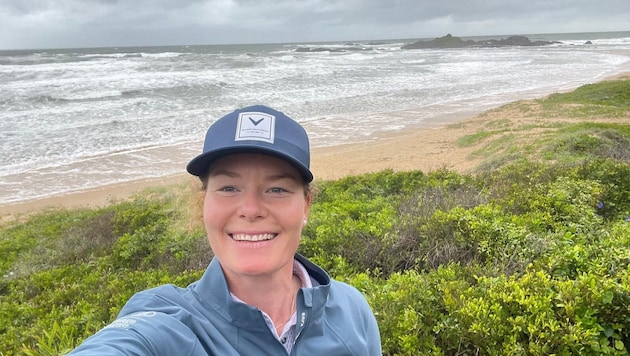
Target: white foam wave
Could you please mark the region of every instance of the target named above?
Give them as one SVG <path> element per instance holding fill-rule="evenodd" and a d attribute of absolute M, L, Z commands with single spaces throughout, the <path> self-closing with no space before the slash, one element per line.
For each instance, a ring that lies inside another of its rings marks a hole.
<path fill-rule="evenodd" d="M 0 65 L 0 178 L 0 202 L 87 187 L 114 181 L 153 176 L 167 172 L 183 172 L 184 163 L 196 153 L 209 123 L 236 107 L 260 103 L 275 107 L 292 115 L 306 126 L 315 147 L 369 139 L 376 133 L 418 125 L 433 117 L 485 109 L 517 99 L 530 98 L 574 87 L 630 68 L 630 44 L 625 37 L 620 39 L 593 39 L 594 45 L 564 45 L 532 48 L 456 49 L 406 51 L 399 48 L 402 43 L 334 43 L 328 48 L 362 47 L 360 51 L 295 52 L 296 44 L 210 49 L 192 46 L 181 53 L 172 48 L 154 53 L 155 49 L 138 49 L 131 52 L 99 53 L 31 54 L 32 58 L 55 59 L 49 63 Z M 37 187 L 29 187 L 28 182 L 38 181 Z M 85 54 L 93 57 L 72 61 Z M 574 36 L 571 40 L 581 43 L 580 37 Z M 299 46 L 323 46 L 316 43 Z"/>

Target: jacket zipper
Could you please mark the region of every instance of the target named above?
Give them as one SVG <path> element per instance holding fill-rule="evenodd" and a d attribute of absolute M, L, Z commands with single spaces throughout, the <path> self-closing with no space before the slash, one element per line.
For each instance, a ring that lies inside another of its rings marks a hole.
<path fill-rule="evenodd" d="M 294 339 L 294 344 L 291 353 L 291 355 L 295 355 L 295 352 L 298 340 L 302 333 L 308 320 L 306 311 L 302 311 L 299 315 L 299 321 L 298 319 L 299 329 Z"/>

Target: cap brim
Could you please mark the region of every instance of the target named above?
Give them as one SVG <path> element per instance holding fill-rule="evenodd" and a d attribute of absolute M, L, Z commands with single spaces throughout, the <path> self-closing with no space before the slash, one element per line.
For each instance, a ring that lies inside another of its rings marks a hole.
<path fill-rule="evenodd" d="M 283 153 L 266 147 L 254 146 L 243 146 L 239 147 L 230 147 L 201 154 L 194 158 L 187 164 L 186 169 L 191 174 L 203 178 L 207 175 L 209 169 L 212 163 L 218 159 L 232 154 L 245 153 L 255 153 L 264 154 L 276 157 L 286 161 L 292 165 L 301 173 L 302 177 L 307 183 L 313 181 L 313 174 L 308 168 L 303 166 L 299 161 Z"/>

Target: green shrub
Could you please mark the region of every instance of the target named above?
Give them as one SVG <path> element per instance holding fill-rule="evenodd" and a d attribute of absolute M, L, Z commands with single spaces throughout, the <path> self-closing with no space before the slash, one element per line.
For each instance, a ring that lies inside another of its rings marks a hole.
<path fill-rule="evenodd" d="M 542 155 L 550 159 L 567 161 L 582 160 L 585 158 L 608 158 L 619 161 L 626 161 L 630 159 L 630 125 L 606 123 L 580 123 L 562 126 L 557 132 L 555 138 L 542 150 Z"/>
<path fill-rule="evenodd" d="M 307 227 L 303 233 L 303 237 L 300 248 L 300 252 L 318 259 L 326 268 L 330 267 L 326 261 L 330 261 L 331 253 L 342 257 L 349 264 L 361 270 L 379 268 L 379 261 L 384 248 L 382 238 L 390 228 L 395 218 L 395 210 L 387 200 L 378 196 L 361 199 L 345 193 L 339 195 L 335 202 L 322 202 L 312 207 Z"/>
<path fill-rule="evenodd" d="M 475 175 L 464 175 L 448 170 L 397 173 L 387 171 L 319 183 L 319 193 L 313 205 L 299 250 L 338 278 L 355 286 L 366 296 L 379 322 L 385 355 L 548 355 L 627 355 L 630 342 L 630 223 L 623 220 L 630 215 L 630 165 L 623 161 L 602 158 L 571 162 L 539 163 L 521 161 Z M 97 210 L 49 211 L 0 228 L 0 264 L 3 273 L 0 283 L 0 351 L 2 355 L 51 355 L 65 352 L 114 319 L 123 304 L 137 291 L 166 283 L 184 286 L 201 277 L 212 255 L 204 234 L 181 223 L 187 216 L 179 207 L 183 199 L 167 194 L 148 195 Z"/>
<path fill-rule="evenodd" d="M 486 202 L 486 197 L 482 190 L 473 182 L 461 181 L 455 184 L 432 184 L 401 201 L 398 211 L 398 218 L 392 233 L 388 235 L 391 239 L 391 247 L 387 252 L 389 259 L 387 271 L 405 270 L 411 268 L 433 268 L 452 261 L 459 262 L 465 262 L 466 256 L 470 257 L 467 245 L 453 239 L 453 225 L 436 223 L 438 212 L 448 211 L 456 207 L 466 207 L 471 208 Z"/>
<path fill-rule="evenodd" d="M 611 279 L 590 275 L 583 275 L 574 280 L 565 281 L 553 279 L 542 271 L 532 272 L 519 276 L 479 277 L 478 283 L 447 305 L 449 313 L 458 321 L 455 338 L 474 346 L 468 351 L 491 355 L 510 354 L 535 355 L 564 354 L 597 355 L 621 355 L 627 352 L 623 340 L 627 323 L 612 325 L 601 312 L 612 307 L 618 310 L 615 304 L 627 302 L 627 297 L 615 302 L 615 295 L 627 294 L 626 287 L 621 288 Z M 629 315 L 626 308 L 622 315 Z"/>
<path fill-rule="evenodd" d="M 598 214 L 602 215 L 607 221 L 621 220 L 630 216 L 630 178 L 630 164 L 627 162 L 618 162 L 610 160 L 594 160 L 585 162 L 578 167 L 577 171 L 577 175 L 582 178 L 597 181 L 603 189 L 598 206 Z"/>

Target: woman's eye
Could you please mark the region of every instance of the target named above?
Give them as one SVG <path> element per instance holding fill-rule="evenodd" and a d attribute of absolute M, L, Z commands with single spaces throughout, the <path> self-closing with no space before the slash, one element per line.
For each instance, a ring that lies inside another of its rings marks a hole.
<path fill-rule="evenodd" d="M 219 190 L 223 192 L 235 192 L 236 190 L 236 188 L 232 186 L 225 186 L 219 189 Z"/>

